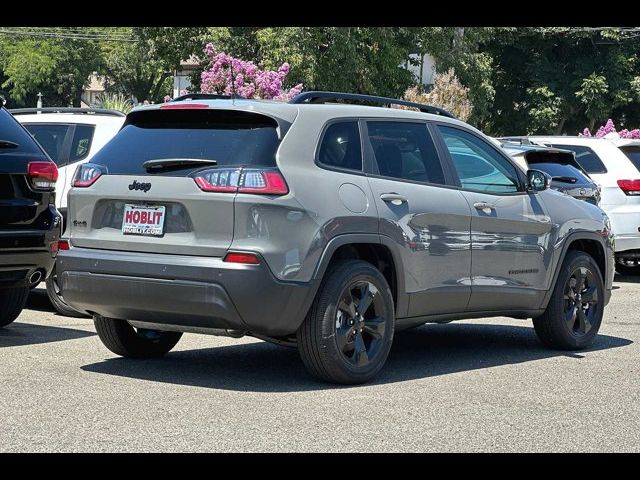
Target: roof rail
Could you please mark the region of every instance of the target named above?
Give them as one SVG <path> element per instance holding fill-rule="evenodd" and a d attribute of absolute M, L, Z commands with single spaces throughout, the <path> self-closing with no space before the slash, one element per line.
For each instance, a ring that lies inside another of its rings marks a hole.
<path fill-rule="evenodd" d="M 174 102 L 186 100 L 199 100 L 232 99 L 245 99 L 247 98 L 237 95 L 225 95 L 217 94 L 195 93 L 191 93 L 179 96 L 171 100 L 171 102 Z"/>
<path fill-rule="evenodd" d="M 324 103 L 335 100 L 350 100 L 364 102 L 379 103 L 385 105 L 400 105 L 415 108 L 424 113 L 435 114 L 451 118 L 455 118 L 455 116 L 449 112 L 438 107 L 403 100 L 395 99 L 387 97 L 358 94 L 322 91 L 307 91 L 299 94 L 291 99 L 288 103 L 295 104 L 311 103 L 310 104 Z"/>
<path fill-rule="evenodd" d="M 115 116 L 126 116 L 123 112 L 113 109 L 91 108 L 67 107 L 42 107 L 40 108 L 24 108 L 10 109 L 9 112 L 13 114 L 25 114 L 48 113 L 72 113 L 97 114 Z"/>

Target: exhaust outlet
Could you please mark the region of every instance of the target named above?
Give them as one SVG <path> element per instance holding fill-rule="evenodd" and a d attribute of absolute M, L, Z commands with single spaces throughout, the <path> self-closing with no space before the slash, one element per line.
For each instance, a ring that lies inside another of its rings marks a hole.
<path fill-rule="evenodd" d="M 42 279 L 42 273 L 40 270 L 36 270 L 29 276 L 28 281 L 31 286 L 34 286 L 38 284 Z"/>

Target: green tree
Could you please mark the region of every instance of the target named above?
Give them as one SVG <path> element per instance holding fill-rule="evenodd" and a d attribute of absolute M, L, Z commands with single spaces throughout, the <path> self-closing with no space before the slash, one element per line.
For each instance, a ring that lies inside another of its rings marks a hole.
<path fill-rule="evenodd" d="M 100 49 L 97 41 L 60 37 L 46 37 L 15 34 L 11 36 L 0 34 L 0 66 L 2 82 L 0 86 L 7 94 L 8 106 L 36 106 L 38 91 L 43 93 L 45 105 L 72 105 L 79 106 L 83 88 L 92 72 L 100 66 Z M 46 28 L 62 34 L 71 33 L 73 29 L 66 27 Z M 26 33 L 34 28 L 22 28 L 18 30 Z"/>
<path fill-rule="evenodd" d="M 492 57 L 494 66 L 491 81 L 496 93 L 487 129 L 494 134 L 554 133 L 568 132 L 574 134 L 585 127 L 603 123 L 611 117 L 619 124 L 624 124 L 625 112 L 637 109 L 633 104 L 637 98 L 638 55 L 640 44 L 637 39 L 618 30 L 597 30 L 575 27 L 521 28 L 496 29 L 494 35 L 480 43 L 480 48 Z"/>
<path fill-rule="evenodd" d="M 366 27 L 279 27 L 259 28 L 236 27 L 221 29 L 211 29 L 210 36 L 217 48 L 234 56 L 260 63 L 266 68 L 273 69 L 285 62 L 292 65 L 288 80 L 291 84 L 304 83 L 305 89 L 332 90 L 395 96 L 401 95 L 413 82 L 412 74 L 402 67 L 412 50 L 412 44 L 406 39 L 411 36 L 407 28 Z"/>
<path fill-rule="evenodd" d="M 207 37 L 208 29 L 203 27 L 136 27 L 113 29 L 121 34 L 129 33 L 135 42 L 105 42 L 102 46 L 104 65 L 101 75 L 107 83 L 107 90 L 134 95 L 141 101 L 145 99 L 158 102 L 171 91 L 171 79 L 183 60 L 187 60 L 193 54 L 200 54 Z"/>

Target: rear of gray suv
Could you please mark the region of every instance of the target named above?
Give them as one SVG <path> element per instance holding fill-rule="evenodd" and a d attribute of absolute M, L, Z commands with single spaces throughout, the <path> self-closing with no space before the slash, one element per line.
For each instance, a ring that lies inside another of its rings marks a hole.
<path fill-rule="evenodd" d="M 540 172 L 525 174 L 480 132 L 448 116 L 356 105 L 283 103 L 241 100 L 187 100 L 137 109 L 129 114 L 122 130 L 87 164 L 79 166 L 69 198 L 69 240 L 58 256 L 57 266 L 64 300 L 75 308 L 93 315 L 100 339 L 112 352 L 129 357 L 151 357 L 166 354 L 185 332 L 252 336 L 283 345 L 296 345 L 309 372 L 323 379 L 343 384 L 370 380 L 385 365 L 395 330 L 464 318 L 496 316 L 531 318 L 542 341 L 553 348 L 584 348 L 593 342 L 610 295 L 613 269 L 611 238 L 607 217 L 599 208 L 547 189 L 549 178 Z"/>

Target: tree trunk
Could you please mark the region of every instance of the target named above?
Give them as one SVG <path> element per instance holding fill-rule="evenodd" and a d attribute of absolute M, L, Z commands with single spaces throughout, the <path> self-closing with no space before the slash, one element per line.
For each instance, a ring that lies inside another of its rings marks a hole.
<path fill-rule="evenodd" d="M 562 117 L 559 122 L 554 132 L 554 135 L 560 135 L 562 134 L 562 130 L 566 122 L 566 117 Z"/>

